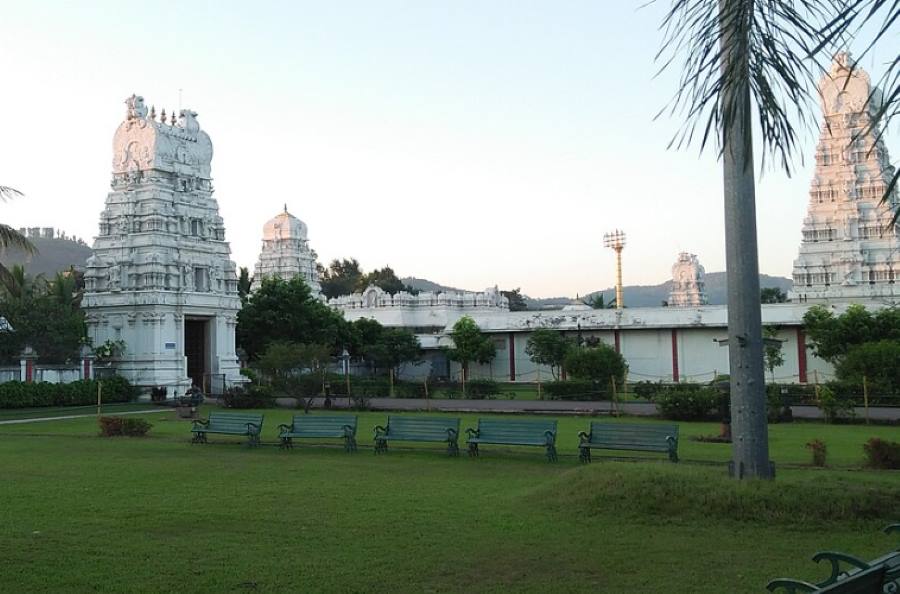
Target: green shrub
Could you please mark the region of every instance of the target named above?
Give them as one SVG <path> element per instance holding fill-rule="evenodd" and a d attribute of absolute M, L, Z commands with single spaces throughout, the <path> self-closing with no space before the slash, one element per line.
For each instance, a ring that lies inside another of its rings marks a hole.
<path fill-rule="evenodd" d="M 821 467 L 826 466 L 827 447 L 823 440 L 815 439 L 812 441 L 807 443 L 806 447 L 811 450 L 813 459 L 812 462 L 814 466 Z"/>
<path fill-rule="evenodd" d="M 767 415 L 769 423 L 775 423 L 792 420 L 792 411 L 788 403 L 787 393 L 783 393 L 782 386 L 777 384 L 770 384 L 766 386 L 767 404 Z"/>
<path fill-rule="evenodd" d="M 686 387 L 674 389 L 667 389 L 657 394 L 654 400 L 661 415 L 667 419 L 688 421 L 709 419 L 715 417 L 720 403 L 720 395 L 718 391 L 708 387 L 701 387 L 694 385 L 686 385 Z"/>
<path fill-rule="evenodd" d="M 474 379 L 466 382 L 466 397 L 470 399 L 483 399 L 495 397 L 500 394 L 500 386 L 498 382 L 488 379 Z"/>
<path fill-rule="evenodd" d="M 623 356 L 612 347 L 603 343 L 601 343 L 594 347 L 573 347 L 567 353 L 565 359 L 565 368 L 570 376 L 575 379 L 592 381 L 602 384 L 610 384 L 614 378 L 617 386 L 623 386 L 625 374 L 628 368 Z"/>
<path fill-rule="evenodd" d="M 900 469 L 900 443 L 892 442 L 878 438 L 870 438 L 863 446 L 866 456 L 868 466 L 880 469 Z"/>
<path fill-rule="evenodd" d="M 274 393 L 270 386 L 258 384 L 251 384 L 247 387 L 241 386 L 232 386 L 226 389 L 222 397 L 223 402 L 226 407 L 239 409 L 265 408 L 274 405 Z"/>
<path fill-rule="evenodd" d="M 818 392 L 819 401 L 818 406 L 823 412 L 828 422 L 834 422 L 840 418 L 853 418 L 854 412 L 852 398 L 845 393 L 838 395 L 827 386 L 820 386 Z"/>
<path fill-rule="evenodd" d="M 44 382 L 34 383 L 27 383 L 15 381 L 0 384 L 0 409 L 7 409 L 52 406 L 80 406 L 96 404 L 97 398 L 98 384 L 102 384 L 101 398 L 104 403 L 130 402 L 138 393 L 128 381 L 120 377 L 114 377 L 101 380 L 80 380 L 64 384 L 56 384 Z"/>
<path fill-rule="evenodd" d="M 118 416 L 103 416 L 98 419 L 98 423 L 100 427 L 101 436 L 108 437 L 120 436 L 139 437 L 145 436 L 152 427 L 152 424 L 143 419 Z"/>
<path fill-rule="evenodd" d="M 604 384 L 594 382 L 586 380 L 565 380 L 544 383 L 542 387 L 548 399 L 555 400 L 601 400 L 610 398 L 611 391 L 611 387 Z"/>
<path fill-rule="evenodd" d="M 631 386 L 632 392 L 639 398 L 650 400 L 652 400 L 662 388 L 662 382 L 653 382 L 644 380 L 637 382 Z"/>

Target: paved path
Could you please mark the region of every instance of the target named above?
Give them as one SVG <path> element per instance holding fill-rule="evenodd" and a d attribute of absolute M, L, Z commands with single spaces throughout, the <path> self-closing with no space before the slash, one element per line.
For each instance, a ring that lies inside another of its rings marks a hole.
<path fill-rule="evenodd" d="M 49 417 L 40 417 L 20 419 L 4 420 L 0 420 L 0 425 L 8 425 L 60 420 L 75 419 L 80 418 L 97 417 L 96 412 L 88 414 L 68 415 Z M 145 410 L 121 412 L 110 412 L 103 415 L 106 416 L 114 416 L 138 414 L 159 413 L 175 410 L 170 408 L 155 408 Z"/>
<path fill-rule="evenodd" d="M 424 399 L 374 398 L 369 401 L 369 409 L 374 410 L 468 412 L 515 412 L 539 414 L 608 414 L 613 407 L 609 401 L 520 400 L 499 399 L 483 400 L 457 399 Z M 649 402 L 632 401 L 618 404 L 619 411 L 629 415 L 640 416 L 654 416 L 658 414 L 655 404 Z M 869 407 L 869 419 L 881 421 L 900 421 L 900 407 Z M 796 405 L 792 407 L 794 418 L 805 419 L 821 419 L 825 416 L 818 407 L 806 405 Z M 332 398 L 332 406 L 336 408 L 348 408 L 347 398 Z M 859 419 L 865 418 L 865 411 L 863 407 L 856 407 L 856 414 Z M 322 407 L 324 399 L 318 398 L 313 402 L 316 408 Z"/>

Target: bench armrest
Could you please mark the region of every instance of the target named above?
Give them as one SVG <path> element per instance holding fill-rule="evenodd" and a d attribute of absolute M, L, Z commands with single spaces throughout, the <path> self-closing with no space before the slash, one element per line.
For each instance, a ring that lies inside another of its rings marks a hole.
<path fill-rule="evenodd" d="M 386 434 L 388 429 L 384 427 L 379 425 L 376 425 L 374 429 L 374 434 L 376 439 L 381 436 Z"/>
<path fill-rule="evenodd" d="M 293 428 L 293 425 L 281 424 L 279 424 L 278 429 L 279 434 L 286 432 L 292 432 Z"/>
<path fill-rule="evenodd" d="M 261 425 L 255 424 L 257 423 L 248 422 L 247 424 L 247 428 L 249 433 L 258 434 L 262 433 L 261 432 Z"/>
<path fill-rule="evenodd" d="M 555 443 L 556 433 L 555 431 L 547 430 L 543 433 L 547 439 L 547 444 L 551 444 Z"/>
<path fill-rule="evenodd" d="M 480 431 L 476 429 L 468 428 L 467 427 L 466 432 L 469 438 L 475 437 L 479 437 Z"/>
<path fill-rule="evenodd" d="M 343 425 L 342 427 L 345 433 L 345 436 L 349 436 L 350 437 L 355 436 L 356 432 L 356 428 L 355 426 L 347 425 Z"/>
<path fill-rule="evenodd" d="M 192 430 L 203 427 L 208 427 L 209 423 L 209 420 L 195 419 L 193 422 L 192 426 Z"/>
<path fill-rule="evenodd" d="M 458 435 L 458 430 L 451 428 L 447 428 L 447 431 L 448 441 L 457 441 L 458 439 L 459 433 Z"/>
<path fill-rule="evenodd" d="M 584 431 L 579 431 L 578 434 L 579 439 L 580 439 L 580 444 L 589 443 L 592 435 Z"/>
<path fill-rule="evenodd" d="M 847 575 L 847 572 L 842 570 L 840 563 L 843 562 L 859 570 L 864 570 L 870 567 L 868 563 L 854 556 L 839 552 L 833 551 L 819 551 L 811 558 L 814 562 L 818 563 L 824 560 L 828 561 L 831 565 L 831 575 L 819 586 L 826 586 L 836 582 L 842 577 Z"/>
<path fill-rule="evenodd" d="M 778 578 L 770 581 L 766 586 L 769 591 L 774 592 L 779 589 L 782 589 L 789 594 L 795 594 L 799 592 L 803 593 L 808 592 L 813 592 L 819 589 L 816 585 L 806 582 L 789 578 Z"/>
<path fill-rule="evenodd" d="M 900 523 L 895 523 L 897 524 L 893 524 L 886 526 L 882 531 L 886 534 L 890 534 L 896 532 L 896 533 L 900 533 Z"/>

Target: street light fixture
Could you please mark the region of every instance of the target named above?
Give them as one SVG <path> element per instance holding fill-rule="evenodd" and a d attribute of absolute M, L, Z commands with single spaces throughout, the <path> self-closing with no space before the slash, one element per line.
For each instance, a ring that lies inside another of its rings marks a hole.
<path fill-rule="evenodd" d="M 626 244 L 626 235 L 624 231 L 617 229 L 615 231 L 604 234 L 604 246 L 613 249 L 616 253 L 616 309 L 622 309 L 624 306 L 622 278 L 622 266 L 621 253 Z"/>

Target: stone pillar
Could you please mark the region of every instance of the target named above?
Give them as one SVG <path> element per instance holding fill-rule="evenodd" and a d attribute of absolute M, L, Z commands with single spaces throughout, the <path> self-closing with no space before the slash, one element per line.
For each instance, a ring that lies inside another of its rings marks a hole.
<path fill-rule="evenodd" d="M 26 345 L 20 356 L 20 364 L 22 381 L 29 383 L 33 382 L 34 378 L 34 363 L 37 358 L 37 354 L 30 345 Z"/>

